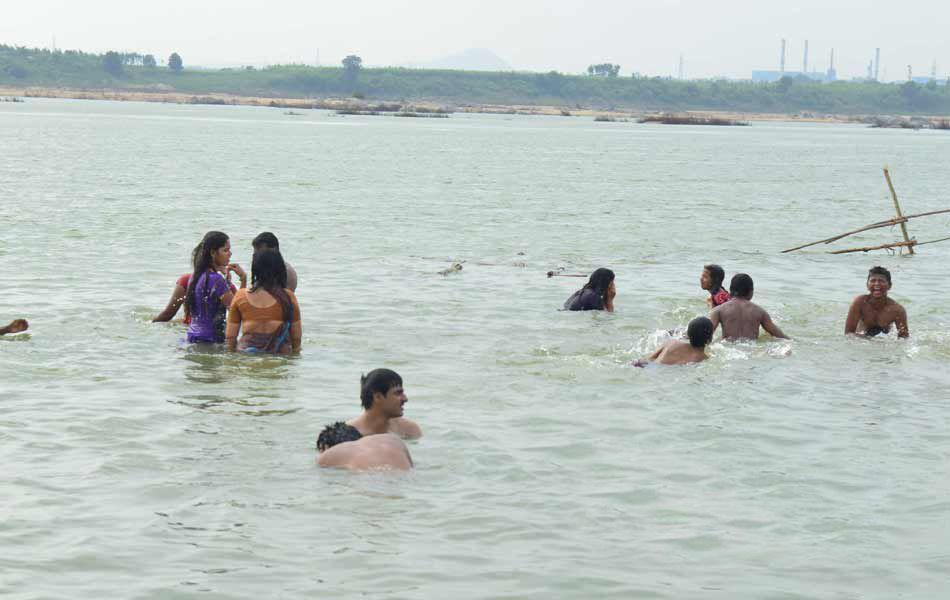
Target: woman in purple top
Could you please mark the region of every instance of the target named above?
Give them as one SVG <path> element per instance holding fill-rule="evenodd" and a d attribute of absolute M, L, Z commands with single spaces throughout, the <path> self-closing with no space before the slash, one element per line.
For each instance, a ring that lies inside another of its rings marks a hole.
<path fill-rule="evenodd" d="M 185 298 L 186 318 L 191 318 L 186 338 L 189 343 L 203 342 L 224 343 L 225 313 L 234 295 L 225 276 L 231 272 L 237 273 L 241 281 L 241 288 L 246 287 L 246 273 L 239 265 L 230 263 L 231 252 L 229 239 L 226 234 L 212 230 L 206 234 L 201 242 L 193 251 L 194 272 L 190 278 Z"/>

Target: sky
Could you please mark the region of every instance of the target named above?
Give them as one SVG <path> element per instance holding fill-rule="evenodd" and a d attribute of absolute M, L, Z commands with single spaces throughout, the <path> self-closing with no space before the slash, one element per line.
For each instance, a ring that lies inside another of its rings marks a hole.
<path fill-rule="evenodd" d="M 590 0 L 586 1 L 484 0 L 477 2 L 447 2 L 443 0 L 365 0 L 358 2 L 207 0 L 144 2 L 109 0 L 0 0 L 0 43 L 36 47 L 55 47 L 96 52 L 112 50 L 155 54 L 160 60 L 177 51 L 187 65 L 212 67 L 288 63 L 338 65 L 347 54 L 358 54 L 367 66 L 397 66 L 422 63 L 471 48 L 487 48 L 518 70 L 581 73 L 592 63 L 610 62 L 622 65 L 621 74 L 675 75 L 681 53 L 687 78 L 725 77 L 748 78 L 753 69 L 778 69 L 781 38 L 788 39 L 787 70 L 801 70 L 804 40 L 809 40 L 810 69 L 827 70 L 830 50 L 834 47 L 839 78 L 863 76 L 877 46 L 882 49 L 881 79 L 905 80 L 909 64 L 915 76 L 928 75 L 935 59 L 941 79 L 950 74 L 950 37 L 945 30 L 950 18 L 950 3 L 914 0 L 886 4 L 877 0 L 799 0 L 779 3 L 760 0 Z"/>

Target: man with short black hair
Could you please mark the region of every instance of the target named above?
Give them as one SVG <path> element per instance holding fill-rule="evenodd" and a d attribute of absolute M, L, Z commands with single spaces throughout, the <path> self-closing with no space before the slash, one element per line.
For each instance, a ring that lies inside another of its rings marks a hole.
<path fill-rule="evenodd" d="M 272 250 L 280 253 L 279 242 L 276 236 L 270 232 L 262 232 L 256 236 L 252 242 L 252 246 L 255 252 L 266 250 Z M 297 275 L 295 269 L 288 263 L 284 261 L 287 272 L 287 288 L 296 293 L 297 283 Z"/>
<path fill-rule="evenodd" d="M 713 309 L 709 316 L 714 329 L 721 324 L 723 339 L 732 341 L 741 339 L 758 340 L 760 326 L 773 337 L 787 339 L 787 337 L 773 321 L 765 310 L 751 301 L 754 291 L 753 280 L 748 274 L 740 273 L 733 277 L 730 284 L 730 290 L 731 300 Z"/>
<path fill-rule="evenodd" d="M 410 470 L 414 465 L 405 444 L 395 434 L 387 433 L 363 437 L 357 429 L 340 421 L 326 427 L 318 437 L 317 446 L 320 453 L 318 464 L 322 467 L 344 468 L 353 471 L 378 470 Z"/>
<path fill-rule="evenodd" d="M 376 369 L 361 377 L 361 402 L 364 410 L 361 415 L 347 423 L 357 429 L 364 436 L 386 433 L 392 433 L 407 439 L 414 439 L 422 436 L 421 428 L 413 421 L 403 417 L 403 406 L 408 400 L 404 391 L 402 379 L 397 373 L 388 369 Z"/>
<path fill-rule="evenodd" d="M 853 301 L 848 312 L 845 327 L 845 334 L 861 334 L 869 337 L 884 333 L 889 333 L 892 324 L 896 324 L 898 336 L 902 338 L 909 337 L 909 332 L 906 311 L 900 304 L 888 297 L 888 293 L 892 286 L 891 274 L 886 268 L 879 266 L 874 266 L 869 271 L 866 285 L 869 293 L 857 296 Z"/>
<path fill-rule="evenodd" d="M 714 330 L 712 322 L 706 317 L 697 317 L 688 324 L 687 331 L 688 343 L 680 340 L 669 340 L 651 355 L 648 360 L 638 360 L 634 362 L 634 366 L 645 367 L 652 361 L 658 364 L 673 365 L 684 365 L 703 361 L 708 358 L 705 351 L 706 346 L 711 342 Z"/>

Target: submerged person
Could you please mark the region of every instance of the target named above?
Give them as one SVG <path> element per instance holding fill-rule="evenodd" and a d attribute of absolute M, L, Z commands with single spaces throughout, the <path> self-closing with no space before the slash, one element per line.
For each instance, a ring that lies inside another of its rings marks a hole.
<path fill-rule="evenodd" d="M 0 335 L 13 334 L 25 331 L 29 328 L 29 322 L 25 319 L 15 319 L 7 325 L 0 328 Z"/>
<path fill-rule="evenodd" d="M 386 433 L 393 433 L 403 438 L 414 439 L 422 436 L 421 428 L 413 421 L 404 417 L 404 405 L 408 400 L 404 391 L 402 378 L 392 370 L 380 368 L 361 376 L 361 403 L 364 409 L 361 415 L 347 422 L 350 426 L 354 427 L 364 436 Z"/>
<path fill-rule="evenodd" d="M 708 358 L 705 349 L 712 339 L 714 329 L 712 321 L 706 317 L 697 317 L 688 324 L 687 331 L 688 343 L 680 340 L 670 340 L 665 343 L 646 360 L 638 360 L 634 362 L 634 366 L 644 367 L 653 362 L 666 365 L 684 365 L 703 361 Z"/>
<path fill-rule="evenodd" d="M 317 441 L 317 448 L 320 453 L 318 463 L 322 467 L 342 468 L 353 471 L 378 470 L 409 470 L 413 468 L 413 463 L 405 443 L 396 435 L 389 433 L 364 436 L 354 427 L 342 422 L 338 422 L 326 427 L 320 434 Z"/>
<path fill-rule="evenodd" d="M 754 291 L 753 279 L 748 274 L 737 274 L 732 279 L 730 285 L 731 300 L 713 309 L 709 316 L 714 329 L 721 324 L 722 328 L 722 336 L 724 340 L 734 340 L 743 339 L 754 340 L 758 339 L 760 326 L 773 337 L 789 339 L 774 322 L 765 310 L 751 301 Z"/>
<path fill-rule="evenodd" d="M 598 268 L 591 275 L 588 282 L 579 290 L 570 296 L 564 304 L 564 309 L 571 311 L 604 310 L 611 312 L 615 311 L 613 302 L 616 295 L 615 281 L 615 275 L 613 271 L 607 268 Z"/>
<path fill-rule="evenodd" d="M 722 286 L 725 276 L 725 272 L 721 266 L 714 264 L 709 264 L 704 266 L 700 280 L 701 288 L 709 292 L 710 296 L 706 300 L 708 305 L 712 308 L 719 306 L 729 301 L 731 298 L 730 294 Z"/>
<path fill-rule="evenodd" d="M 869 270 L 866 285 L 869 293 L 857 296 L 853 301 L 849 309 L 845 325 L 845 334 L 862 334 L 870 337 L 875 335 L 889 333 L 891 326 L 896 325 L 898 336 L 904 338 L 909 336 L 907 317 L 904 307 L 887 296 L 892 286 L 891 273 L 885 268 L 877 265 Z"/>
<path fill-rule="evenodd" d="M 262 250 L 272 250 L 280 253 L 279 242 L 276 236 L 270 232 L 262 232 L 252 240 L 252 246 L 255 253 Z M 297 284 L 298 280 L 296 271 L 290 264 L 285 261 L 287 276 L 287 283 L 285 287 L 289 289 L 293 292 L 296 292 Z"/>
<path fill-rule="evenodd" d="M 263 250 L 255 253 L 253 258 L 251 288 L 239 289 L 230 302 L 225 337 L 228 349 L 249 352 L 261 352 L 277 354 L 287 354 L 300 351 L 302 331 L 299 305 L 293 292 L 287 289 L 287 274 L 285 264 L 279 252 L 271 250 Z"/>
<path fill-rule="evenodd" d="M 189 280 L 184 302 L 186 319 L 190 318 L 187 336 L 188 343 L 221 343 L 225 341 L 225 319 L 227 309 L 234 295 L 222 271 L 226 273 L 234 272 L 239 276 L 242 288 L 246 288 L 247 278 L 246 273 L 239 265 L 230 263 L 231 252 L 229 237 L 221 232 L 213 231 L 207 233 L 192 253 L 194 270 Z"/>

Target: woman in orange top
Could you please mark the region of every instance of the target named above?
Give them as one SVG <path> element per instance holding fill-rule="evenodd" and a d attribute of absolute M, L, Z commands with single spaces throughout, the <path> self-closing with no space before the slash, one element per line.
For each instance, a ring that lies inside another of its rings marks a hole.
<path fill-rule="evenodd" d="M 300 350 L 302 330 L 299 306 L 294 293 L 286 288 L 287 280 L 286 266 L 279 252 L 272 250 L 255 252 L 252 263 L 252 284 L 250 288 L 238 290 L 230 304 L 225 336 L 228 349 L 246 352 L 263 352 L 277 354 L 288 354 Z M 242 336 L 238 340 L 239 330 Z"/>

